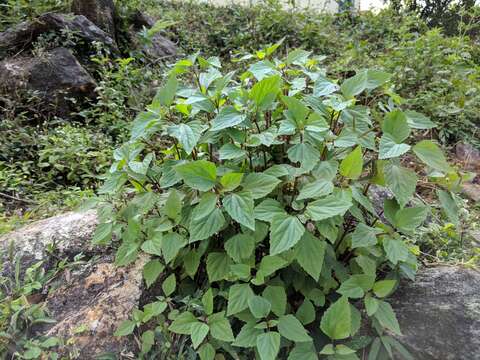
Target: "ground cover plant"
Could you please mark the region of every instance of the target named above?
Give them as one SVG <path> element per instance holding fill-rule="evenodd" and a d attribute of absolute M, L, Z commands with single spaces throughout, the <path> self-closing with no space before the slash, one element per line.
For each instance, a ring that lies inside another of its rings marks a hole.
<path fill-rule="evenodd" d="M 442 189 L 440 195 L 451 214 L 455 213 L 453 190 L 460 175 L 449 165 L 438 145 L 433 140 L 417 140 L 417 134 L 431 131 L 436 125 L 424 115 L 403 109 L 399 97 L 392 91 L 391 74 L 367 68 L 342 81 L 327 78 L 320 57 L 300 49 L 289 51 L 287 57 L 274 57 L 281 42 L 242 58 L 236 71 L 224 73 L 218 57 L 205 58 L 197 54 L 176 62 L 168 72 L 165 83 L 146 110 L 138 115 L 132 126 L 130 140 L 116 150 L 109 177 L 99 191 L 101 222 L 92 240 L 98 244 L 118 246 L 115 263 L 122 267 L 135 261 L 142 252 L 151 257 L 142 271 L 146 285 L 157 297 L 136 311 L 118 329 L 115 335 L 126 336 L 135 332 L 141 340 L 141 353 L 166 358 L 188 358 L 213 359 L 217 353 L 231 358 L 272 360 L 277 358 L 300 359 L 358 359 L 364 352 L 371 359 L 396 354 L 413 358 L 389 333 L 402 333 L 388 299 L 402 278 L 413 279 L 417 268 L 418 249 L 411 237 L 430 213 L 429 207 L 413 197 L 418 183 L 430 183 Z M 371 188 L 385 187 L 394 195 L 379 205 L 371 201 Z M 403 164 L 413 156 L 425 166 L 417 173 Z M 363 318 L 371 325 L 371 333 L 359 332 Z"/>

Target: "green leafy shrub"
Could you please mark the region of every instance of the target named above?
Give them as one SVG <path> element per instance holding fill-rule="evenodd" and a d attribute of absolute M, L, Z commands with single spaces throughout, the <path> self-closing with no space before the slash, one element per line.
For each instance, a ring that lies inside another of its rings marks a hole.
<path fill-rule="evenodd" d="M 370 346 L 370 356 L 398 352 L 409 358 L 403 346 L 385 332 L 400 333 L 399 325 L 386 297 L 395 290 L 401 277 L 413 279 L 417 266 L 412 236 L 429 214 L 429 208 L 413 199 L 417 182 L 431 179 L 449 189 L 457 176 L 434 141 L 425 140 L 415 143 L 412 135 L 436 126 L 427 118 L 416 112 L 404 111 L 396 104 L 388 73 L 376 70 L 364 70 L 340 83 L 327 78 L 316 57 L 303 50 L 292 50 L 284 60 L 272 57 L 279 43 L 244 57 L 246 72 L 222 74 L 220 59 L 194 56 L 178 61 L 171 69 L 166 80 L 145 112 L 139 114 L 132 127 L 130 140 L 115 151 L 109 177 L 98 193 L 107 196 L 99 212 L 102 222 L 93 236 L 96 244 L 117 244 L 116 265 L 124 266 L 134 262 L 142 252 L 151 256 L 143 271 L 145 283 L 157 300 L 147 303 L 117 330 L 118 337 L 142 330 L 142 354 L 152 353 L 163 358 L 176 358 L 182 354 L 189 358 L 213 359 L 216 353 L 248 360 L 256 354 L 261 359 L 316 359 L 320 353 L 330 359 L 358 359 L 356 352 Z M 395 196 L 373 206 L 369 189 L 372 185 L 386 187 Z M 376 337 L 361 336 L 358 329 L 365 314 L 375 331 Z M 414 154 L 425 169 L 418 173 L 402 164 L 404 159 L 412 159 Z"/>

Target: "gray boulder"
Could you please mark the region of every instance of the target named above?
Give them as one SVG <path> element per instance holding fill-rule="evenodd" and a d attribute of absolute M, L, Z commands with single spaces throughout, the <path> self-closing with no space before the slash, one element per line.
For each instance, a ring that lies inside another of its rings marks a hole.
<path fill-rule="evenodd" d="M 18 230 L 6 234 L 0 237 L 0 247 L 3 258 L 4 267 L 10 265 L 7 258 L 9 252 L 17 256 L 21 257 L 22 268 L 25 268 L 36 262 L 47 259 L 48 257 L 47 249 L 53 244 L 56 252 L 60 258 L 69 257 L 73 257 L 80 253 L 91 253 L 95 250 L 90 241 L 97 225 L 97 216 L 95 211 L 89 211 L 84 213 L 80 213 L 70 212 L 35 222 Z"/>
<path fill-rule="evenodd" d="M 72 12 L 77 15 L 83 15 L 108 34 L 114 39 L 116 32 L 115 23 L 116 12 L 113 0 L 73 0 L 71 7 Z"/>
<path fill-rule="evenodd" d="M 77 354 L 82 359 L 96 359 L 101 355 L 107 353 L 113 354 L 113 358 L 134 358 L 135 342 L 130 338 L 113 336 L 115 331 L 123 321 L 128 319 L 134 308 L 138 307 L 143 290 L 142 268 L 149 258 L 142 254 L 134 264 L 127 267 L 115 267 L 112 249 L 93 246 L 91 242 L 98 220 L 95 210 L 84 213 L 75 213 L 71 212 L 33 223 L 23 228 L 0 237 L 0 247 L 5 260 L 5 252 L 22 255 L 22 267 L 40 260 L 49 261 L 49 255 L 47 251 L 49 244 L 55 243 L 56 258 L 73 257 L 81 253 L 86 255 L 84 263 L 67 269 L 55 279 L 49 290 L 44 302 L 50 317 L 57 321 L 53 324 L 41 325 L 33 329 L 35 334 L 62 338 L 68 345 L 55 350 L 62 356 L 70 358 L 68 354 Z"/>
<path fill-rule="evenodd" d="M 35 95 L 46 100 L 50 105 L 49 112 L 61 115 L 69 112 L 69 104 L 67 98 L 76 98 L 93 97 L 96 84 L 94 80 L 90 75 L 80 64 L 68 49 L 64 48 L 57 48 L 45 53 L 42 57 L 19 57 L 7 59 L 0 63 L 0 95 L 3 94 L 9 97 L 19 96 L 26 91 L 35 92 Z"/>
<path fill-rule="evenodd" d="M 42 34 L 49 32 L 58 32 L 62 30 L 69 30 L 73 32 L 87 43 L 96 42 L 102 43 L 116 50 L 116 45 L 112 37 L 98 27 L 83 15 L 74 16 L 56 13 L 47 13 L 31 21 L 26 21 L 18 24 L 0 33 L 0 59 L 10 54 L 17 53 L 29 48 L 34 41 Z"/>
<path fill-rule="evenodd" d="M 480 272 L 460 267 L 444 266 L 421 269 L 415 282 L 403 283 L 390 299 L 399 321 L 401 330 L 403 335 L 396 338 L 411 352 L 415 360 L 480 360 Z"/>

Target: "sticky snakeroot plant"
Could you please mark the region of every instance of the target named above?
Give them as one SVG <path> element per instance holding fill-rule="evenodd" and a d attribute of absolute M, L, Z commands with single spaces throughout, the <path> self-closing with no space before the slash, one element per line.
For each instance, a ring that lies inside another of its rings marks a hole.
<path fill-rule="evenodd" d="M 145 283 L 155 301 L 145 304 L 117 329 L 117 337 L 137 332 L 141 345 L 142 355 L 205 360 L 226 358 L 271 360 L 284 358 L 292 360 L 337 359 L 358 359 L 360 352 L 373 359 L 400 354 L 405 358 L 412 357 L 391 335 L 401 332 L 395 315 L 386 298 L 398 285 L 399 279 L 415 277 L 417 248 L 408 238 L 428 215 L 428 208 L 414 199 L 418 179 L 448 186 L 455 175 L 438 146 L 430 140 L 415 141 L 413 135 L 420 128 L 423 133 L 435 125 L 420 113 L 401 110 L 399 98 L 389 83 L 390 74 L 374 70 L 364 70 L 341 82 L 329 80 L 320 66 L 320 59 L 303 50 L 292 51 L 282 61 L 272 56 L 278 44 L 243 58 L 239 65 L 245 72 L 222 74 L 218 58 L 205 59 L 197 55 L 179 61 L 171 67 L 165 83 L 146 110 L 133 123 L 130 141 L 115 151 L 110 174 L 100 191 L 108 200 L 100 210 L 102 221 L 93 240 L 99 244 L 117 243 L 116 264 L 122 266 L 134 263 L 142 252 L 150 257 L 143 270 Z M 372 186 L 388 188 L 392 196 L 379 203 L 371 198 Z M 421 175 L 403 165 L 406 155 L 410 161 L 415 157 L 425 165 Z M 367 317 L 376 336 L 359 336 L 361 317 Z"/>

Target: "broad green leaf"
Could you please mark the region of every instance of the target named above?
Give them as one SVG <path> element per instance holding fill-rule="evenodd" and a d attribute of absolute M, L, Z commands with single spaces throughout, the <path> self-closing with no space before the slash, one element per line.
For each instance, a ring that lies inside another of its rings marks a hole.
<path fill-rule="evenodd" d="M 351 310 L 349 302 L 347 297 L 343 296 L 329 307 L 322 317 L 320 327 L 323 332 L 333 340 L 339 340 L 344 339 L 349 337 L 351 332 Z"/>
<path fill-rule="evenodd" d="M 408 203 L 412 197 L 415 191 L 418 178 L 414 172 L 403 167 L 397 164 L 391 163 L 384 167 L 384 172 L 386 184 L 391 191 L 392 191 L 400 206 L 400 207 L 404 207 Z"/>
<path fill-rule="evenodd" d="M 413 151 L 419 159 L 427 165 L 436 170 L 444 172 L 448 172 L 452 170 L 446 159 L 441 149 L 436 144 L 429 140 L 423 140 L 415 145 L 413 148 Z"/>
<path fill-rule="evenodd" d="M 192 215 L 193 220 L 200 220 L 208 216 L 215 209 L 217 202 L 218 199 L 215 193 L 211 192 L 207 192 L 203 194 L 202 193 L 200 200 L 198 204 L 195 208 Z"/>
<path fill-rule="evenodd" d="M 428 208 L 425 206 L 421 206 L 417 207 L 405 208 L 399 210 L 395 215 L 395 225 L 397 228 L 399 230 L 406 233 L 413 233 L 419 225 L 420 225 L 424 222 L 427 216 L 428 212 Z"/>
<path fill-rule="evenodd" d="M 364 299 L 365 307 L 366 311 L 368 316 L 372 316 L 378 309 L 379 304 L 379 300 L 376 299 L 369 294 L 367 294 Z"/>
<path fill-rule="evenodd" d="M 363 156 L 361 146 L 358 146 L 344 158 L 340 164 L 339 171 L 341 175 L 349 179 L 357 179 L 361 176 L 363 168 Z"/>
<path fill-rule="evenodd" d="M 397 143 L 395 139 L 392 135 L 388 133 L 384 133 L 380 140 L 379 155 L 379 159 L 386 159 L 395 158 L 399 156 L 404 154 L 410 150 L 411 146 L 403 143 Z"/>
<path fill-rule="evenodd" d="M 298 196 L 296 200 L 302 200 L 310 198 L 316 199 L 324 196 L 329 194 L 333 191 L 334 187 L 333 183 L 331 181 L 322 179 L 317 180 L 306 184 L 302 187 Z"/>
<path fill-rule="evenodd" d="M 132 334 L 135 328 L 136 324 L 134 321 L 128 320 L 124 320 L 117 329 L 114 334 L 114 336 L 120 337 L 121 336 L 126 336 Z"/>
<path fill-rule="evenodd" d="M 297 318 L 293 315 L 289 314 L 290 315 L 284 315 L 279 318 L 278 326 L 278 330 L 282 336 L 292 341 L 297 342 L 307 342 L 312 340 L 303 326 Z"/>
<path fill-rule="evenodd" d="M 411 131 L 408 125 L 406 116 L 402 111 L 398 110 L 394 110 L 386 114 L 384 120 L 382 127 L 382 131 L 387 134 L 397 143 L 401 143 L 409 137 Z"/>
<path fill-rule="evenodd" d="M 189 335 L 191 334 L 192 326 L 193 324 L 198 323 L 198 321 L 194 315 L 190 312 L 186 311 L 181 313 L 177 316 L 169 327 L 168 330 L 170 331 L 178 334 Z"/>
<path fill-rule="evenodd" d="M 211 315 L 213 312 L 213 295 L 212 288 L 209 288 L 204 294 L 202 297 L 202 302 L 204 309 L 204 310 L 207 315 Z"/>
<path fill-rule="evenodd" d="M 210 328 L 210 333 L 212 337 L 216 339 L 221 341 L 230 342 L 234 341 L 234 336 L 230 324 L 228 320 L 225 316 L 223 311 L 218 313 L 213 314 L 208 317 L 208 324 Z"/>
<path fill-rule="evenodd" d="M 290 118 L 294 121 L 297 129 L 302 129 L 304 125 L 305 121 L 307 117 L 310 112 L 309 108 L 301 101 L 294 97 L 283 96 L 282 101 L 286 104 L 288 108 L 287 113 Z"/>
<path fill-rule="evenodd" d="M 337 91 L 340 87 L 323 76 L 319 75 L 317 79 L 315 81 L 313 89 L 313 95 L 316 97 L 324 96 L 329 95 Z"/>
<path fill-rule="evenodd" d="M 200 360 L 214 360 L 216 354 L 215 349 L 211 344 L 207 343 L 206 343 L 199 348 L 198 353 Z"/>
<path fill-rule="evenodd" d="M 279 316 L 284 315 L 286 309 L 287 299 L 284 287 L 282 286 L 275 286 L 269 285 L 264 289 L 262 296 L 269 301 L 272 306 L 272 311 L 275 315 Z"/>
<path fill-rule="evenodd" d="M 221 109 L 218 115 L 214 118 L 212 122 L 211 131 L 219 131 L 224 129 L 233 127 L 240 124 L 246 120 L 246 115 L 238 111 L 232 106 L 226 106 Z"/>
<path fill-rule="evenodd" d="M 204 323 L 197 322 L 192 324 L 191 329 L 191 334 L 192 344 L 195 350 L 200 344 L 201 344 L 208 334 L 209 330 L 209 326 L 208 325 Z"/>
<path fill-rule="evenodd" d="M 228 298 L 227 317 L 238 313 L 248 308 L 248 304 L 249 300 L 255 296 L 255 295 L 248 284 L 235 284 L 230 287 Z"/>
<path fill-rule="evenodd" d="M 166 302 L 162 301 L 158 301 L 151 303 L 144 306 L 142 322 L 145 323 L 149 321 L 154 317 L 160 315 L 167 307 L 168 306 Z"/>
<path fill-rule="evenodd" d="M 196 121 L 188 124 L 183 124 L 185 123 L 169 126 L 167 129 L 168 134 L 173 137 L 177 139 L 180 144 L 187 154 L 191 154 L 192 151 L 196 145 L 202 134 L 203 126 L 200 122 Z"/>
<path fill-rule="evenodd" d="M 229 172 L 221 177 L 220 182 L 224 191 L 232 191 L 238 187 L 240 185 L 244 175 L 243 173 L 231 172 Z"/>
<path fill-rule="evenodd" d="M 365 70 L 360 72 L 354 76 L 344 81 L 341 86 L 341 90 L 343 94 L 346 98 L 350 98 L 355 96 L 361 93 L 365 90 L 371 90 L 376 88 L 384 84 L 390 80 L 391 76 L 390 74 L 381 71 L 373 70 Z"/>
<path fill-rule="evenodd" d="M 255 84 L 250 91 L 250 99 L 252 99 L 256 106 L 258 110 L 263 110 L 268 109 L 275 99 L 280 91 L 282 80 L 280 76 L 276 75 L 269 77 L 265 78 Z"/>
<path fill-rule="evenodd" d="M 142 353 L 148 353 L 151 349 L 155 343 L 155 335 L 154 331 L 150 330 L 146 330 L 142 335 L 141 338 L 142 342 L 141 349 Z"/>
<path fill-rule="evenodd" d="M 95 230 L 94 235 L 91 241 L 95 244 L 98 245 L 104 244 L 108 244 L 112 238 L 113 227 L 113 223 L 111 222 L 107 222 L 109 223 L 101 223 L 97 226 Z"/>
<path fill-rule="evenodd" d="M 175 166 L 175 170 L 187 185 L 197 190 L 203 191 L 207 191 L 213 188 L 216 182 L 216 178 L 217 170 L 215 164 L 211 162 L 204 160 L 198 160 Z"/>
<path fill-rule="evenodd" d="M 312 302 L 307 299 L 305 299 L 301 306 L 298 309 L 295 316 L 303 325 L 307 325 L 311 323 L 315 320 L 316 316 L 316 312 L 315 308 L 312 303 Z"/>
<path fill-rule="evenodd" d="M 240 159 L 244 158 L 247 154 L 248 153 L 244 150 L 233 144 L 229 143 L 224 145 L 219 149 L 219 159 L 222 160 L 231 160 Z"/>
<path fill-rule="evenodd" d="M 377 235 L 383 232 L 381 229 L 375 228 L 370 227 L 360 222 L 356 227 L 354 232 L 352 234 L 352 249 L 356 248 L 363 247 L 373 246 L 377 244 Z"/>
<path fill-rule="evenodd" d="M 243 234 L 237 234 L 232 237 L 226 241 L 224 247 L 227 253 L 235 262 L 239 263 L 243 260 L 247 259 L 251 256 L 253 252 L 255 247 L 255 243 L 254 238 L 249 235 Z"/>
<path fill-rule="evenodd" d="M 344 215 L 352 205 L 351 200 L 345 198 L 334 195 L 329 195 L 329 196 L 312 202 L 308 204 L 306 214 L 313 220 L 318 221 L 330 218 L 339 215 Z"/>
<path fill-rule="evenodd" d="M 154 235 L 151 239 L 144 242 L 141 247 L 141 250 L 148 254 L 160 256 L 162 256 L 162 249 L 163 237 L 158 234 Z"/>
<path fill-rule="evenodd" d="M 402 240 L 386 238 L 383 242 L 383 246 L 386 253 L 387 257 L 392 263 L 396 265 L 400 261 L 407 261 L 409 252 L 408 248 Z"/>
<path fill-rule="evenodd" d="M 236 221 L 241 224 L 254 231 L 255 230 L 254 207 L 254 202 L 251 191 L 242 191 L 244 192 L 232 193 L 224 197 L 223 201 L 223 205 L 228 214 Z"/>
<path fill-rule="evenodd" d="M 254 217 L 259 220 L 269 222 L 271 222 L 276 215 L 286 215 L 285 211 L 282 206 L 278 201 L 273 199 L 267 198 L 255 207 L 254 212 Z"/>
<path fill-rule="evenodd" d="M 261 275 L 265 277 L 269 276 L 278 270 L 284 268 L 288 263 L 287 261 L 279 256 L 272 256 L 268 255 L 263 257 L 262 258 L 259 267 L 258 271 Z"/>
<path fill-rule="evenodd" d="M 159 275 L 163 272 L 164 268 L 164 266 L 157 260 L 151 260 L 144 266 L 143 271 L 143 276 L 145 280 L 148 289 L 155 281 L 156 281 Z"/>
<path fill-rule="evenodd" d="M 305 231 L 296 248 L 296 259 L 300 265 L 310 276 L 318 282 L 323 264 L 324 257 L 325 251 L 325 242 L 317 238 L 308 231 Z"/>
<path fill-rule="evenodd" d="M 388 296 L 393 290 L 397 282 L 396 280 L 381 280 L 374 283 L 373 287 L 373 291 L 376 296 L 382 298 Z"/>
<path fill-rule="evenodd" d="M 278 71 L 275 69 L 275 65 L 271 62 L 267 60 L 264 60 L 250 65 L 249 69 L 248 69 L 258 81 L 261 81 L 265 77 L 273 75 L 278 74 Z"/>
<path fill-rule="evenodd" d="M 178 82 L 175 76 L 171 75 L 168 80 L 164 87 L 160 88 L 157 93 L 153 101 L 153 104 L 157 103 L 163 106 L 170 106 L 172 103 L 175 97 L 176 89 L 177 91 Z"/>
<path fill-rule="evenodd" d="M 280 346 L 280 333 L 269 331 L 271 332 L 264 333 L 258 336 L 256 343 L 257 349 L 261 360 L 276 360 L 279 352 Z"/>
<path fill-rule="evenodd" d="M 178 191 L 174 189 L 171 189 L 168 197 L 163 209 L 164 209 L 165 214 L 171 219 L 175 221 L 178 219 L 181 212 L 182 206 L 182 200 L 180 195 Z"/>
<path fill-rule="evenodd" d="M 251 297 L 248 301 L 248 306 L 253 316 L 258 319 L 265 318 L 269 314 L 271 309 L 271 305 L 269 301 L 264 298 L 260 296 L 253 296 L 255 297 Z"/>
<path fill-rule="evenodd" d="M 215 208 L 207 217 L 197 220 L 192 219 L 189 227 L 190 237 L 189 241 L 190 243 L 194 242 L 198 240 L 202 240 L 206 239 L 215 234 L 221 230 L 225 224 L 225 219 L 222 212 L 220 208 Z"/>
<path fill-rule="evenodd" d="M 243 188 L 251 192 L 254 199 L 262 198 L 266 196 L 275 189 L 275 187 L 281 182 L 275 177 L 270 175 L 259 173 L 251 173 L 244 178 L 243 184 Z"/>
<path fill-rule="evenodd" d="M 162 253 L 166 264 L 170 263 L 177 256 L 179 252 L 187 243 L 187 239 L 183 236 L 177 233 L 169 233 L 164 235 L 162 243 Z"/>
<path fill-rule="evenodd" d="M 313 343 L 314 342 L 305 342 L 301 343 L 296 343 L 294 348 L 290 353 L 287 360 L 318 360 L 318 357 L 317 352 Z"/>
<path fill-rule="evenodd" d="M 301 143 L 293 146 L 286 152 L 290 161 L 294 163 L 299 163 L 302 168 L 308 171 L 312 170 L 319 161 L 320 159 L 320 152 L 316 148 L 309 144 L 305 143 Z"/>
<path fill-rule="evenodd" d="M 291 64 L 298 65 L 304 65 L 308 58 L 311 53 L 311 52 L 301 49 L 296 49 L 290 52 L 289 52 L 285 62 L 286 62 L 287 65 L 293 65 Z"/>
<path fill-rule="evenodd" d="M 198 251 L 194 250 L 190 250 L 183 258 L 183 264 L 185 271 L 185 273 L 193 279 L 197 272 L 200 262 L 201 255 Z"/>
<path fill-rule="evenodd" d="M 436 127 L 436 124 L 432 122 L 429 118 L 422 114 L 414 111 L 406 110 L 408 111 L 404 111 L 408 124 L 411 128 L 418 129 L 430 129 Z"/>
<path fill-rule="evenodd" d="M 176 279 L 175 274 L 172 274 L 166 278 L 162 284 L 162 289 L 166 297 L 170 296 L 175 290 L 176 288 Z"/>
<path fill-rule="evenodd" d="M 208 255 L 206 263 L 208 277 L 210 282 L 220 281 L 227 278 L 230 271 L 230 267 L 233 263 L 229 256 L 225 253 L 213 252 Z"/>
<path fill-rule="evenodd" d="M 437 195 L 440 201 L 442 208 L 443 212 L 447 215 L 448 218 L 453 224 L 458 225 L 459 221 L 459 209 L 453 194 L 449 192 L 442 190 L 437 190 Z"/>
<path fill-rule="evenodd" d="M 134 242 L 124 242 L 118 249 L 115 256 L 115 265 L 118 266 L 125 266 L 133 262 L 137 259 L 138 254 L 139 244 Z"/>
<path fill-rule="evenodd" d="M 373 287 L 375 279 L 375 275 L 356 274 L 350 276 L 347 280 L 343 282 L 337 292 L 341 294 L 350 298 L 361 298 L 365 295 L 363 294 L 368 291 Z"/>
<path fill-rule="evenodd" d="M 288 250 L 294 246 L 300 239 L 305 231 L 305 228 L 297 217 L 288 215 L 276 215 L 272 220 L 270 238 L 270 255 L 276 255 Z"/>
<path fill-rule="evenodd" d="M 374 314 L 374 316 L 379 322 L 382 326 L 390 330 L 396 334 L 401 336 L 401 331 L 396 317 L 394 312 L 390 304 L 384 301 L 379 301 L 379 305 L 377 310 Z"/>
<path fill-rule="evenodd" d="M 236 338 L 234 343 L 232 345 L 240 347 L 245 347 L 247 348 L 256 346 L 257 337 L 264 333 L 263 331 L 255 328 L 256 322 L 246 323 L 242 328 Z"/>

